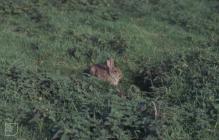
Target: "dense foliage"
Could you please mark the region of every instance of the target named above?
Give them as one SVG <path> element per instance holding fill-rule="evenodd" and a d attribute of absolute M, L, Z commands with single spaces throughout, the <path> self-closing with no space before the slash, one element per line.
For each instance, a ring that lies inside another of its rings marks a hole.
<path fill-rule="evenodd" d="M 160 139 L 209 139 L 216 140 L 219 136 L 219 53 L 219 2 L 215 0 L 118 0 L 30 0 L 8 0 L 0 2 L 0 128 L 0 139 L 31 139 L 35 140 L 52 139 L 70 140 L 75 139 L 143 140 Z M 90 65 L 97 63 L 104 63 L 108 57 L 113 57 L 116 61 L 116 65 L 122 69 L 124 77 L 118 87 L 112 86 L 91 76 L 86 72 Z M 5 123 L 18 123 L 18 134 L 13 137 L 4 137 Z"/>

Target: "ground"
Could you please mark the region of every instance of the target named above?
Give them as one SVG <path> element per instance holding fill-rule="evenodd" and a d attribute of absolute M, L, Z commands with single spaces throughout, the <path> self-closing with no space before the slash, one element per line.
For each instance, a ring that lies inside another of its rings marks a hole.
<path fill-rule="evenodd" d="M 161 140 L 208 139 L 216 140 L 219 136 L 219 25 L 219 2 L 215 0 L 137 0 L 51 0 L 46 1 L 40 0 L 9 0 L 0 2 L 0 130 L 0 139 L 8 140 L 19 139 L 33 140 L 54 139 L 69 140 L 73 139 L 116 140 L 147 140 L 156 139 Z M 118 67 L 122 70 L 124 76 L 118 86 L 113 86 L 88 74 L 87 70 L 92 64 L 103 63 L 110 57 L 114 58 Z M 6 126 L 13 122 L 18 128 L 10 132 Z M 14 136 L 5 136 L 5 132 L 17 134 Z"/>

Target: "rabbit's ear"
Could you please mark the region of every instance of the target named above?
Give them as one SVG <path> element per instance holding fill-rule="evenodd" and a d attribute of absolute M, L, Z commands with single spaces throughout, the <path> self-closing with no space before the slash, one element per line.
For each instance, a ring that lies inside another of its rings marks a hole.
<path fill-rule="evenodd" d="M 110 69 L 108 70 L 112 70 L 112 69 L 114 66 L 114 60 L 111 58 L 107 60 L 107 67 Z"/>

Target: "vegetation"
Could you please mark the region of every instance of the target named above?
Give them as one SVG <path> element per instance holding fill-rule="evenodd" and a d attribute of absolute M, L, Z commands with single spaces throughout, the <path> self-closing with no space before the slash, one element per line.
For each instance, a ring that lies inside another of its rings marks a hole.
<path fill-rule="evenodd" d="M 219 2 L 215 0 L 118 0 L 30 0 L 1 0 L 0 5 L 0 129 L 0 139 L 10 140 L 17 139 L 37 140 L 52 139 L 71 140 L 75 139 L 114 140 L 149 140 L 153 139 L 176 140 L 192 139 L 197 140 L 203 139 L 216 140 L 219 136 L 219 25 Z M 113 57 L 125 75 L 120 84 L 116 87 L 89 75 L 86 71 L 93 63 L 104 63 L 108 57 Z M 9 137 L 5 136 L 5 125 L 7 123 L 18 123 L 18 132 L 16 136 Z"/>

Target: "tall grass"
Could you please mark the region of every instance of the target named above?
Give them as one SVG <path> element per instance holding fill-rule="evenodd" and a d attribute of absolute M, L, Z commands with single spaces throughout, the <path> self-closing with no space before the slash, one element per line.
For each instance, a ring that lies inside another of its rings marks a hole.
<path fill-rule="evenodd" d="M 0 139 L 29 139 L 38 140 L 55 138 L 64 140 L 77 139 L 128 139 L 209 139 L 216 140 L 219 136 L 218 116 L 219 106 L 218 86 L 219 66 L 218 56 L 219 38 L 219 22 L 218 1 L 214 0 L 192 0 L 168 0 L 164 1 L 158 0 L 142 0 L 138 1 L 128 0 L 115 1 L 111 0 L 51 0 L 47 1 L 37 0 L 9 0 L 0 2 L 0 112 Z M 95 63 L 104 63 L 108 57 L 113 57 L 125 75 L 118 87 L 114 87 L 83 72 Z M 18 134 L 14 137 L 4 137 L 4 126 L 6 122 L 19 124 Z"/>

